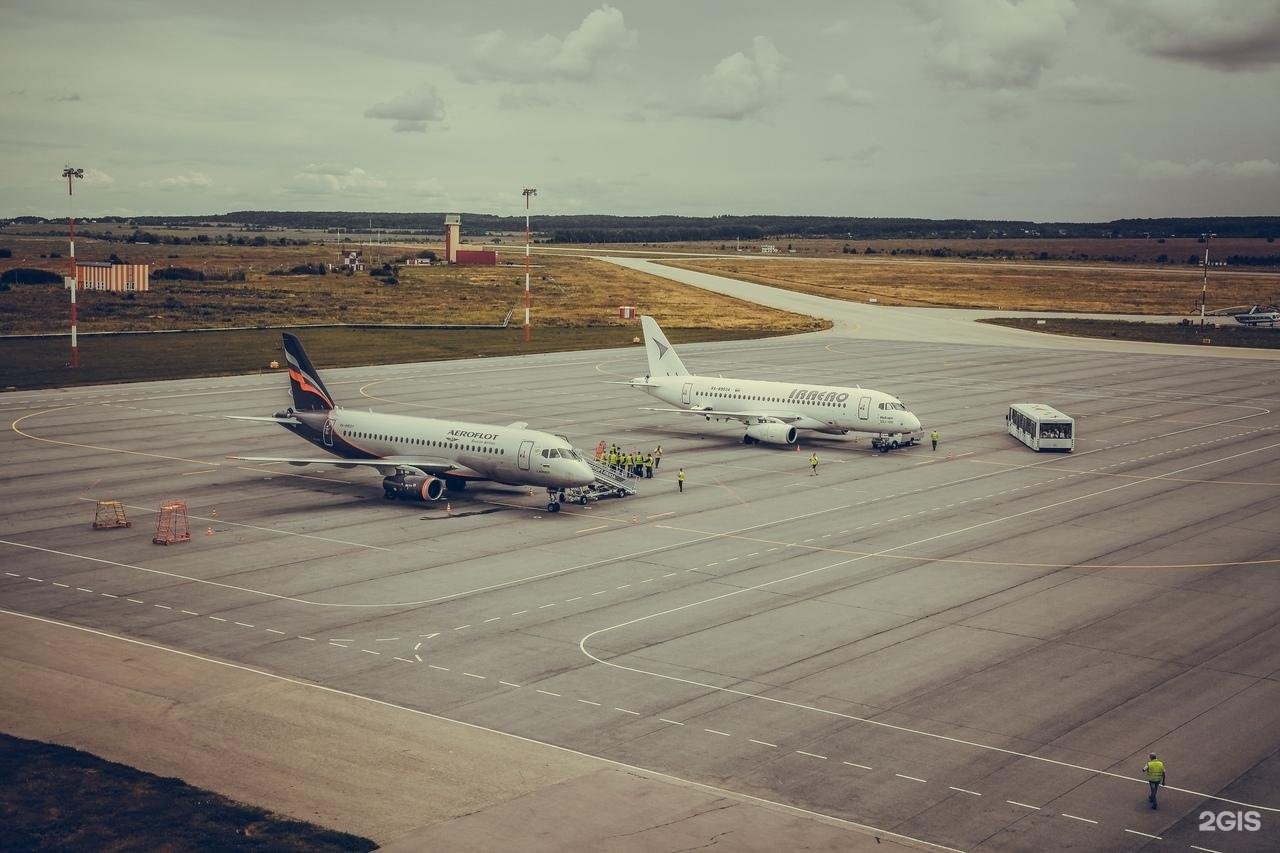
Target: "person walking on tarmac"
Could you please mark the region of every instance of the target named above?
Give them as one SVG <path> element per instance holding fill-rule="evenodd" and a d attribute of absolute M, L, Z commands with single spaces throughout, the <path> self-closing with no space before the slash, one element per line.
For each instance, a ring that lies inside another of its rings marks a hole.
<path fill-rule="evenodd" d="M 684 468 L 679 468 L 677 477 L 678 489 L 682 494 L 685 480 Z"/>
<path fill-rule="evenodd" d="M 939 439 L 939 433 L 936 428 L 931 431 L 930 437 L 932 444 L 932 450 L 936 451 Z"/>
<path fill-rule="evenodd" d="M 1150 807 L 1154 810 L 1158 809 L 1157 794 L 1158 789 L 1165 781 L 1165 766 L 1163 761 L 1158 758 L 1156 753 L 1152 752 L 1149 756 L 1149 761 L 1145 764 L 1143 769 L 1150 787 L 1149 800 Z"/>
<path fill-rule="evenodd" d="M 819 461 L 815 451 L 813 451 L 809 459 L 809 464 L 811 468 L 811 476 L 817 476 L 817 469 Z"/>
<path fill-rule="evenodd" d="M 662 454 L 662 448 L 660 444 L 655 447 L 653 452 L 654 468 L 660 467 L 660 465 Z"/>

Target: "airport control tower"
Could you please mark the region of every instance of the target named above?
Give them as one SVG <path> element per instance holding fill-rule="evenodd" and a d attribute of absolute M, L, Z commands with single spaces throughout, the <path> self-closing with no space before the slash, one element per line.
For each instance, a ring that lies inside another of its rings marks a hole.
<path fill-rule="evenodd" d="M 460 239 L 460 214 L 446 214 L 444 219 L 445 229 L 445 261 L 450 264 L 455 264 L 457 260 L 457 252 Z"/>

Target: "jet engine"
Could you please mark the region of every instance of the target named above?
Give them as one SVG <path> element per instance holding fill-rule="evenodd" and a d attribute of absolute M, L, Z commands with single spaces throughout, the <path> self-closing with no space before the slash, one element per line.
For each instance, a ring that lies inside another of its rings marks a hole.
<path fill-rule="evenodd" d="M 760 442 L 774 444 L 793 445 L 797 439 L 797 430 L 792 426 L 778 422 L 753 423 L 747 427 L 744 443 L 755 443 Z"/>
<path fill-rule="evenodd" d="M 384 496 L 388 499 L 415 500 L 425 502 L 439 500 L 444 496 L 445 488 L 445 482 L 433 476 L 397 474 L 383 478 Z"/>

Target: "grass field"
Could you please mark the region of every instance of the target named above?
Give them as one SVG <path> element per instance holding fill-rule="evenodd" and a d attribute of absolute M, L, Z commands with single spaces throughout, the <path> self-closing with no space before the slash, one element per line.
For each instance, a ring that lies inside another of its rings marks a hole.
<path fill-rule="evenodd" d="M 118 851 L 247 850 L 278 851 L 368 851 L 377 847 L 368 839 L 293 820 L 189 786 L 177 779 L 159 777 L 70 748 L 0 734 L 0 826 L 4 827 L 0 848 L 9 851 L 56 851 L 79 850 Z"/>
<path fill-rule="evenodd" d="M 79 257 L 106 258 L 114 250 L 126 261 L 148 262 L 149 254 L 177 254 L 173 264 L 199 270 L 205 257 L 227 260 L 230 251 L 239 270 L 253 267 L 246 281 L 155 281 L 149 293 L 80 292 L 78 308 L 81 332 L 335 323 L 458 324 L 495 324 L 514 308 L 523 319 L 524 279 L 522 267 L 401 267 L 398 285 L 388 285 L 366 274 L 276 276 L 262 273 L 263 265 L 278 270 L 337 256 L 335 247 L 248 247 L 156 246 L 130 247 L 92 241 L 77 249 Z M 620 327 L 635 324 L 618 318 L 618 306 L 633 305 L 667 325 L 717 329 L 772 329 L 778 332 L 813 330 L 825 326 L 820 321 L 693 289 L 593 259 L 552 255 L 536 257 L 531 275 L 533 321 L 537 326 Z M 68 328 L 68 295 L 61 285 L 16 285 L 0 295 L 0 334 L 34 334 L 64 332 Z M 32 265 L 13 258 L 0 260 L 0 268 Z M 48 252 L 57 241 L 31 238 Z M 46 258 L 44 268 L 59 269 Z"/>
<path fill-rule="evenodd" d="M 873 256 L 833 260 L 777 259 L 715 259 L 667 262 L 674 266 L 729 276 L 772 286 L 844 300 L 866 302 L 873 298 L 883 305 L 978 308 L 1000 310 L 1072 311 L 1096 313 L 1188 314 L 1199 311 L 1203 276 L 1193 268 L 1134 268 L 1116 265 L 890 260 Z M 1214 268 L 1209 273 L 1208 308 L 1280 302 L 1280 275 Z"/>
<path fill-rule="evenodd" d="M 74 371 L 67 366 L 70 339 L 66 337 L 16 338 L 0 339 L 0 389 L 24 389 L 268 372 L 271 360 L 283 363 L 280 329 L 247 330 L 98 336 L 82 336 L 79 340 L 81 366 Z M 375 364 L 415 362 L 616 347 L 634 347 L 637 371 L 644 362 L 643 349 L 632 341 L 639 333 L 638 323 L 628 327 L 616 326 L 583 328 L 557 327 L 535 329 L 530 344 L 524 344 L 522 329 L 474 330 L 397 329 L 334 327 L 295 329 L 319 369 Z M 747 329 L 664 328 L 673 342 L 739 339 L 784 334 L 781 330 Z"/>
<path fill-rule="evenodd" d="M 982 322 L 1046 333 L 1082 337 L 1106 338 L 1204 346 L 1270 348 L 1280 348 L 1280 328 L 1245 327 L 1232 321 L 1201 327 L 1197 324 L 1185 325 L 1179 324 L 1080 319 L 1047 319 L 1042 326 L 1035 319 L 1021 318 L 997 318 Z"/>

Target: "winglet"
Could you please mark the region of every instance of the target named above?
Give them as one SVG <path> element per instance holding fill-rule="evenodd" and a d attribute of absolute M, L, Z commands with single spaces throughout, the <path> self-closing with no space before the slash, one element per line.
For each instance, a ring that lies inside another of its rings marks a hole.
<path fill-rule="evenodd" d="M 641 315 L 641 321 L 649 367 L 649 377 L 675 376 L 685 376 L 689 373 L 654 319 L 647 315 Z"/>

